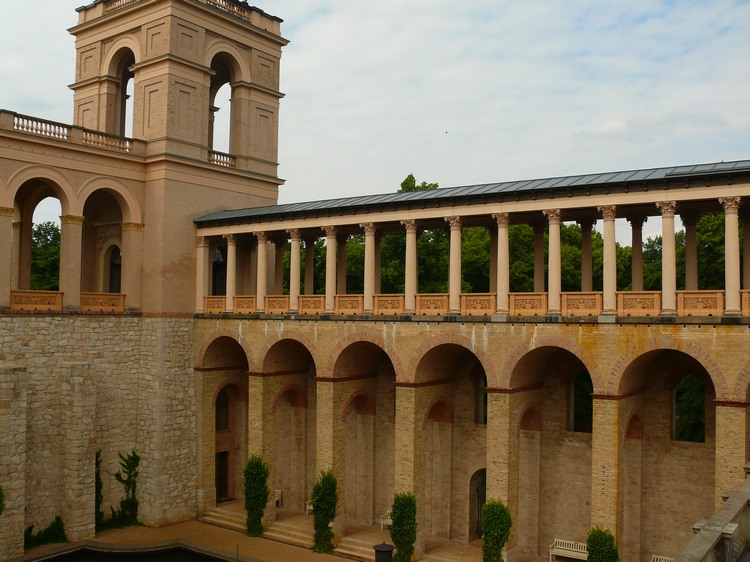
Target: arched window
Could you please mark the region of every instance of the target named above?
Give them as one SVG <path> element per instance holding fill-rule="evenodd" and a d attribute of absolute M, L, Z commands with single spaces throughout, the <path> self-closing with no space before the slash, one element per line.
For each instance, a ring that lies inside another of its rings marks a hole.
<path fill-rule="evenodd" d="M 591 433 L 593 426 L 593 385 L 590 376 L 585 372 L 579 372 L 568 385 L 568 420 L 567 427 L 568 431 Z"/>
<path fill-rule="evenodd" d="M 108 292 L 113 293 L 121 293 L 121 271 L 122 265 L 120 248 L 116 246 L 112 246 L 109 252 L 108 269 Z"/>
<path fill-rule="evenodd" d="M 226 392 L 223 390 L 218 393 L 216 398 L 215 411 L 215 430 L 218 431 L 229 430 L 229 398 Z"/>
<path fill-rule="evenodd" d="M 214 57 L 211 63 L 213 74 L 211 78 L 209 103 L 210 107 L 209 120 L 209 148 L 222 152 L 232 153 L 232 105 L 231 107 L 233 74 L 231 58 L 224 54 L 219 54 Z"/>
<path fill-rule="evenodd" d="M 673 440 L 691 442 L 705 442 L 706 426 L 705 422 L 706 408 L 706 393 L 704 384 L 700 379 L 692 375 L 685 375 L 678 380 L 673 390 Z"/>
<path fill-rule="evenodd" d="M 116 86 L 114 102 L 114 130 L 110 131 L 114 134 L 122 136 L 132 136 L 132 105 L 133 81 L 134 75 L 131 68 L 135 63 L 135 57 L 131 50 L 124 49 L 116 68 Z"/>

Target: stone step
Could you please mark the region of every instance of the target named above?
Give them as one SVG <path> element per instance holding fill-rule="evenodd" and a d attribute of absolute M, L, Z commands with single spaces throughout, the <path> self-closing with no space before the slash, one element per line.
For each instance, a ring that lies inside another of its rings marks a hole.
<path fill-rule="evenodd" d="M 276 522 L 265 530 L 262 537 L 275 541 L 302 547 L 310 550 L 314 544 L 312 533 L 298 527 Z"/>
<path fill-rule="evenodd" d="M 366 542 L 346 537 L 344 537 L 331 554 L 349 559 L 364 562 L 374 562 L 375 558 L 375 552 L 372 545 Z"/>
<path fill-rule="evenodd" d="M 218 510 L 214 510 L 204 515 L 199 518 L 200 521 L 216 526 L 245 533 L 246 531 L 246 525 L 245 518 L 239 514 L 233 512 L 229 512 Z"/>

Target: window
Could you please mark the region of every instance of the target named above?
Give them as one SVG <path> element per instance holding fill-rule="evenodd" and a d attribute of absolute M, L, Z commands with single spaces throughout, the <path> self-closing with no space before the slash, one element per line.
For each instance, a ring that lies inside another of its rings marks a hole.
<path fill-rule="evenodd" d="M 568 419 L 567 430 L 575 432 L 591 433 L 593 425 L 593 385 L 590 376 L 585 372 L 580 372 L 574 378 L 568 386 Z"/>
<path fill-rule="evenodd" d="M 226 392 L 223 390 L 217 395 L 215 409 L 215 430 L 218 431 L 229 430 L 229 398 Z"/>
<path fill-rule="evenodd" d="M 673 394 L 673 433 L 672 438 L 677 441 L 696 442 L 705 442 L 705 435 L 706 431 L 705 420 L 706 403 L 704 383 L 694 375 L 685 375 L 678 380 L 675 386 Z"/>

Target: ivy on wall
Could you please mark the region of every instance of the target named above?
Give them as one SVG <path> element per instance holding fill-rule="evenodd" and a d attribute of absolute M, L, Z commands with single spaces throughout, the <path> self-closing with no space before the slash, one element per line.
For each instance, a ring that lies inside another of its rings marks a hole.
<path fill-rule="evenodd" d="M 26 528 L 24 534 L 24 549 L 26 550 L 34 548 L 38 546 L 55 543 L 64 543 L 68 542 L 63 521 L 59 516 L 56 516 L 53 522 L 45 529 L 36 533 L 33 532 L 33 525 Z"/>
<path fill-rule="evenodd" d="M 269 492 L 267 481 L 269 474 L 269 468 L 259 455 L 252 455 L 243 471 L 247 534 L 251 536 L 260 536 L 263 531 L 262 518 L 268 500 Z"/>
<path fill-rule="evenodd" d="M 331 525 L 335 517 L 338 498 L 337 489 L 337 481 L 335 475 L 330 471 L 323 471 L 316 482 L 313 487 L 311 500 L 313 505 L 314 543 L 313 551 L 318 552 L 329 552 L 333 550 L 334 546 L 332 540 L 334 535 Z"/>
<path fill-rule="evenodd" d="M 509 538 L 512 525 L 512 521 L 510 513 L 507 507 L 501 500 L 489 500 L 482 507 L 482 528 L 483 550 L 483 562 L 503 562 L 502 551 Z"/>
<path fill-rule="evenodd" d="M 95 458 L 95 525 L 96 531 L 114 528 L 121 528 L 133 525 L 140 525 L 138 518 L 139 503 L 137 497 L 137 480 L 139 473 L 138 468 L 141 459 L 133 449 L 128 455 L 119 454 L 121 469 L 114 475 L 116 480 L 123 485 L 125 495 L 120 501 L 118 508 L 110 507 L 111 515 L 107 520 L 101 510 L 103 499 L 101 473 L 101 452 L 97 451 Z"/>
<path fill-rule="evenodd" d="M 391 513 L 392 524 L 390 530 L 390 535 L 396 550 L 393 560 L 395 562 L 409 562 L 414 551 L 414 544 L 416 540 L 417 523 L 416 518 L 417 509 L 415 496 L 411 493 L 397 493 L 394 497 Z"/>

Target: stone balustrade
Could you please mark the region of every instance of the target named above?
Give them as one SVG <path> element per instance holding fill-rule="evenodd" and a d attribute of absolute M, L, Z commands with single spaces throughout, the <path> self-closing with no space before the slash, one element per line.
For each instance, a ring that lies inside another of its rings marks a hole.
<path fill-rule="evenodd" d="M 125 294 L 81 292 L 81 299 L 80 310 L 84 312 L 124 312 L 125 308 Z"/>
<path fill-rule="evenodd" d="M 57 291 L 11 290 L 11 311 L 34 312 L 55 312 L 63 310 L 63 292 Z M 121 313 L 125 311 L 125 294 L 116 293 L 82 292 L 80 296 L 80 312 Z"/>

